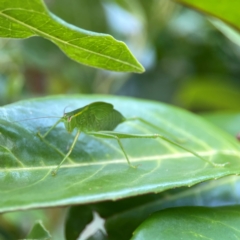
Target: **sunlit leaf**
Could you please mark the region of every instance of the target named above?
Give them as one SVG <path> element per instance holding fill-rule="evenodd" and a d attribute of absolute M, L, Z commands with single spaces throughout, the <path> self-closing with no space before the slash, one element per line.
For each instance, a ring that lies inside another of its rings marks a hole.
<path fill-rule="evenodd" d="M 209 19 L 212 24 L 228 38 L 235 43 L 239 45 L 240 45 L 240 19 L 238 11 L 240 5 L 239 1 L 233 0 L 229 5 L 229 2 L 225 1 L 221 1 L 221 2 L 214 0 L 209 1 L 205 0 L 198 1 L 196 0 L 172 0 L 184 5 L 209 16 Z"/>
<path fill-rule="evenodd" d="M 125 44 L 122 42 L 115 40 L 112 36 L 104 34 L 87 31 L 76 27 L 67 23 L 50 13 L 46 8 L 42 0 L 27 0 L 23 2 L 16 0 L 11 1 L 5 0 L 0 1 L 0 37 L 9 38 L 26 38 L 34 36 L 41 36 L 55 43 L 64 52 L 71 58 L 76 61 L 90 66 L 114 71 L 133 72 L 143 72 L 144 69 L 131 53 Z"/>
<path fill-rule="evenodd" d="M 240 106 L 237 99 L 240 99 L 240 93 L 237 85 L 232 83 L 228 79 L 217 78 L 206 76 L 198 76 L 187 79 L 186 83 L 181 86 L 175 96 L 175 102 L 188 109 L 199 111 L 203 110 L 207 111 L 212 110 L 236 110 L 234 111 L 240 110 Z"/>
<path fill-rule="evenodd" d="M 226 23 L 237 30 L 240 31 L 240 17 L 238 9 L 240 8 L 240 2 L 237 0 L 232 0 L 231 3 L 227 1 L 210 0 L 212 1 L 204 0 L 199 1 L 197 0 L 174 0 L 174 1 L 182 4 L 195 10 L 200 11 L 200 12 L 219 19 Z"/>
<path fill-rule="evenodd" d="M 64 96 L 31 99 L 13 104 L 0 108 L 0 190 L 1 194 L 0 207 L 1 212 L 10 210 L 94 202 L 105 200 L 112 200 L 146 193 L 159 192 L 181 186 L 190 186 L 203 181 L 228 175 L 239 173 L 240 169 L 239 163 L 240 149 L 239 143 L 231 136 L 200 118 L 180 109 L 159 103 L 127 98 L 77 95 L 72 97 Z M 161 128 L 162 130 L 147 126 L 137 121 L 130 121 L 117 126 L 117 132 L 149 134 L 160 133 L 167 137 L 196 152 L 206 159 L 216 163 L 229 163 L 223 167 L 215 167 L 188 152 L 159 139 L 127 139 L 121 140 L 132 164 L 137 165 L 136 169 L 129 167 L 125 158 L 116 141 L 95 138 L 82 134 L 79 139 L 69 159 L 60 169 L 55 178 L 50 173 L 60 162 L 73 140 L 73 136 L 67 133 L 62 124 L 52 131 L 44 142 L 38 137 L 37 132 L 45 133 L 57 119 L 46 118 L 17 122 L 12 122 L 32 117 L 61 116 L 65 107 L 69 106 L 67 111 L 81 107 L 93 101 L 105 101 L 111 103 L 126 117 L 139 116 Z"/>

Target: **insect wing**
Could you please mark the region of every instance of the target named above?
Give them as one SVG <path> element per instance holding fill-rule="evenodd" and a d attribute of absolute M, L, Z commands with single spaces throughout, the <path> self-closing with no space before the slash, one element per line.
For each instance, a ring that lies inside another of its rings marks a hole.
<path fill-rule="evenodd" d="M 96 120 L 100 120 L 105 118 L 107 115 L 113 111 L 113 105 L 108 103 L 102 102 L 97 102 L 93 103 L 89 105 L 88 106 L 88 113 L 94 116 Z"/>

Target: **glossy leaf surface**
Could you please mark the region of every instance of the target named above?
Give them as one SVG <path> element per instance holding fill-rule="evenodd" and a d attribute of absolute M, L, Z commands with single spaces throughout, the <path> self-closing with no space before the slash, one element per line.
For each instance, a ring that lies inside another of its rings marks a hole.
<path fill-rule="evenodd" d="M 126 98 L 99 96 L 76 95 L 71 97 L 65 96 L 31 99 L 13 104 L 0 108 L 0 200 L 1 212 L 11 210 L 94 202 L 106 200 L 114 200 L 146 193 L 159 192 L 181 186 L 190 186 L 203 181 L 240 172 L 239 160 L 240 152 L 239 143 L 231 136 L 200 118 L 180 109 L 155 102 Z M 166 137 L 179 142 L 183 146 L 195 151 L 203 157 L 216 163 L 229 163 L 223 167 L 215 167 L 185 151 L 160 139 L 127 139 L 121 140 L 132 164 L 137 165 L 136 169 L 129 167 L 115 140 L 99 139 L 82 134 L 68 161 L 61 167 L 55 178 L 50 173 L 60 162 L 73 140 L 73 136 L 67 133 L 62 124 L 55 128 L 43 142 L 37 135 L 37 131 L 44 133 L 56 122 L 55 118 L 46 118 L 17 122 L 13 122 L 33 117 L 56 116 L 62 116 L 65 107 L 69 106 L 67 112 L 95 101 L 104 101 L 110 103 L 127 118 L 136 116 L 141 117 L 157 126 L 163 130 L 147 126 L 137 121 L 131 121 L 121 124 L 115 130 L 119 132 L 149 134 L 160 133 Z"/>
<path fill-rule="evenodd" d="M 112 36 L 104 34 L 87 31 L 76 27 L 67 23 L 50 13 L 46 8 L 42 0 L 27 0 L 23 2 L 16 0 L 11 1 L 5 0 L 0 1 L 0 37 L 9 38 L 26 38 L 34 36 L 41 36 L 53 42 L 66 54 L 71 58 L 76 61 L 89 66 L 115 71 L 132 72 L 143 72 L 144 69 L 131 53 L 127 46 L 122 42 L 115 40 Z"/>
<path fill-rule="evenodd" d="M 134 235 L 131 239 L 137 240 L 140 239 L 167 239 L 171 240 L 180 239 L 192 240 L 203 239 L 217 239 L 222 240 L 227 239 L 231 240 L 240 238 L 239 226 L 240 222 L 239 216 L 240 212 L 240 206 L 231 206 L 229 207 L 210 208 L 202 207 L 187 207 L 167 209 L 157 212 L 147 219 L 144 223 L 139 226 Z"/>

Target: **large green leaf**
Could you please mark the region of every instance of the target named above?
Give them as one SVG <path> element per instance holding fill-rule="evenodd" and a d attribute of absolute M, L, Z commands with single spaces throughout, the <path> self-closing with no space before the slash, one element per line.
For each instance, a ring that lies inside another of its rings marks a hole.
<path fill-rule="evenodd" d="M 175 187 L 192 185 L 206 180 L 239 173 L 240 169 L 239 163 L 240 147 L 237 141 L 229 135 L 198 117 L 187 112 L 167 105 L 153 102 L 127 98 L 77 95 L 71 97 L 65 96 L 31 99 L 13 104 L 0 108 L 0 190 L 1 194 L 0 203 L 0 211 L 5 211 L 30 208 L 93 202 L 120 198 L 153 192 L 158 192 Z M 140 116 L 165 130 L 161 131 L 137 122 L 129 122 L 119 125 L 116 130 L 120 132 L 149 134 L 154 133 L 161 133 L 165 136 L 170 138 L 174 135 L 176 140 L 181 140 L 182 145 L 197 152 L 203 157 L 216 163 L 230 163 L 223 167 L 215 167 L 179 148 L 157 139 L 126 139 L 122 141 L 132 163 L 139 166 L 135 169 L 129 167 L 115 140 L 101 140 L 82 134 L 69 160 L 61 168 L 55 177 L 51 176 L 51 171 L 60 161 L 74 138 L 66 132 L 62 125 L 53 130 L 44 142 L 35 134 L 39 131 L 43 134 L 56 120 L 51 118 L 47 118 L 17 122 L 13 121 L 34 117 L 53 116 L 61 116 L 65 107 L 70 105 L 69 110 L 81 107 L 91 102 L 100 100 L 112 103 L 126 117 Z"/>
<path fill-rule="evenodd" d="M 41 36 L 51 41 L 57 45 L 71 58 L 78 62 L 91 66 L 115 71 L 134 72 L 143 73 L 144 69 L 131 53 L 125 44 L 114 39 L 112 36 L 88 31 L 76 27 L 67 23 L 50 13 L 46 8 L 42 0 L 26 0 L 23 2 L 16 0 L 9 1 L 7 0 L 2 0 L 0 3 L 0 37 L 11 38 L 27 38 L 33 36 Z"/>
<path fill-rule="evenodd" d="M 140 239 L 166 239 L 170 240 L 181 239 L 187 240 L 208 239 L 229 240 L 236 239 L 240 239 L 240 233 L 239 228 L 240 220 L 239 216 L 240 212 L 240 206 L 233 206 L 229 207 L 210 208 L 202 207 L 187 207 L 167 209 L 154 214 L 150 217 L 142 224 L 139 227 L 136 231 L 134 235 L 131 239 L 137 240 Z"/>

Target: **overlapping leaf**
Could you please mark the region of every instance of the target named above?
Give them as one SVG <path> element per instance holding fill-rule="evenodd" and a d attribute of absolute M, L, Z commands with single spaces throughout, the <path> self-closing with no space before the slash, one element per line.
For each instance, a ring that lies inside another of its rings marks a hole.
<path fill-rule="evenodd" d="M 130 239 L 136 228 L 153 214 L 157 211 L 169 208 L 191 206 L 203 206 L 216 207 L 228 205 L 235 205 L 239 203 L 239 197 L 240 195 L 238 191 L 240 181 L 239 177 L 232 176 L 216 180 L 209 181 L 190 188 L 183 188 L 166 191 L 160 194 L 150 194 L 142 196 L 111 203 L 101 203 L 97 204 L 100 213 L 103 208 L 113 210 L 112 214 L 107 215 L 105 225 L 108 236 L 108 239 Z M 167 225 L 172 228 L 170 220 Z M 177 220 L 179 216 L 177 212 L 175 217 Z M 154 230 L 158 233 L 158 227 Z M 214 234 L 218 234 L 218 228 Z M 147 231 L 147 229 L 142 229 L 143 231 Z M 188 227 L 183 225 L 182 225 L 182 227 Z M 72 208 L 78 208 L 77 206 Z M 221 221 L 220 217 L 218 221 Z M 168 239 L 167 237 L 162 239 Z M 155 239 L 154 237 L 149 239 Z"/>
<path fill-rule="evenodd" d="M 79 236 L 83 228 L 76 229 L 74 225 L 68 224 L 75 221 L 79 227 L 86 219 L 86 212 L 96 211 L 101 217 L 105 219 L 105 226 L 106 232 L 104 235 L 106 239 L 113 240 L 131 239 L 133 233 L 138 226 L 152 214 L 157 211 L 163 210 L 167 208 L 191 206 L 220 207 L 218 206 L 234 205 L 238 204 L 240 195 L 238 189 L 240 185 L 240 180 L 239 176 L 232 176 L 216 180 L 214 180 L 199 184 L 190 188 L 181 188 L 169 190 L 159 194 L 150 194 L 134 197 L 112 202 L 110 201 L 84 206 L 73 206 L 69 212 L 66 230 L 70 233 L 75 233 L 75 235 Z M 73 234 L 66 239 L 72 239 Z M 171 222 L 169 222 L 169 226 L 172 227 Z M 218 234 L 216 230 L 216 235 Z"/>
<path fill-rule="evenodd" d="M 203 207 L 194 207 L 176 208 L 168 209 L 158 212 L 154 214 L 149 218 L 139 227 L 134 235 L 131 239 L 137 240 L 140 239 L 172 239 L 170 240 L 179 239 L 193 240 L 202 239 L 217 239 L 221 240 L 228 239 L 240 239 L 240 234 L 239 227 L 240 221 L 239 217 L 240 210 L 240 206 L 232 206 L 230 207 L 209 208 Z"/>
<path fill-rule="evenodd" d="M 65 96 L 52 97 L 28 100 L 9 105 L 0 109 L 0 206 L 0 211 L 5 211 L 30 208 L 93 202 L 97 201 L 115 199 L 152 192 L 160 192 L 166 189 L 181 186 L 189 186 L 205 180 L 222 177 L 231 174 L 236 174 L 240 172 L 240 147 L 238 142 L 226 133 L 197 117 L 182 110 L 158 103 L 126 98 L 91 96 L 78 95 L 73 97 Z M 126 117 L 140 116 L 154 124 L 163 130 L 153 128 L 138 122 L 129 122 L 119 125 L 116 131 L 141 134 L 160 133 L 167 137 L 180 142 L 183 146 L 195 151 L 203 157 L 216 163 L 229 163 L 223 167 L 215 167 L 181 149 L 159 139 L 124 139 L 122 142 L 129 156 L 131 163 L 138 166 L 135 170 L 128 166 L 127 162 L 115 141 L 98 139 L 82 134 L 68 162 L 62 166 L 55 178 L 51 174 L 52 169 L 59 164 L 74 138 L 60 124 L 48 137 L 44 143 L 36 134 L 39 130 L 43 134 L 57 119 L 46 118 L 17 122 L 12 122 L 32 117 L 55 116 L 60 117 L 65 107 L 70 106 L 69 111 L 99 100 L 111 103 Z"/>
<path fill-rule="evenodd" d="M 16 0 L 11 1 L 5 0 L 0 1 L 0 37 L 11 38 L 25 38 L 35 36 L 41 36 L 51 41 L 60 47 L 69 57 L 78 62 L 91 66 L 115 71 L 132 72 L 143 72 L 144 69 L 131 53 L 124 43 L 116 40 L 111 36 L 92 32 L 81 29 L 66 23 L 49 12 L 46 8 L 42 0 L 27 0 L 23 2 Z"/>

